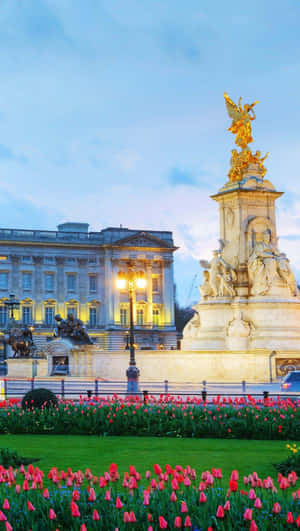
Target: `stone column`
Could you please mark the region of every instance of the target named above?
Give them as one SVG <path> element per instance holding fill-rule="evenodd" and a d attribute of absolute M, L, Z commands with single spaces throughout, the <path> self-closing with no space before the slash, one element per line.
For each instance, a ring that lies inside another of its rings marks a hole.
<path fill-rule="evenodd" d="M 56 256 L 57 276 L 57 292 L 56 290 L 57 296 L 56 295 L 57 301 L 57 312 L 64 318 L 66 317 L 65 312 L 65 282 L 64 269 L 65 257 L 61 256 Z"/>
<path fill-rule="evenodd" d="M 152 327 L 153 323 L 153 298 L 152 279 L 152 275 L 153 261 L 149 259 L 146 263 L 146 277 L 147 285 L 146 283 L 147 297 L 147 308 L 146 323 L 147 325 Z"/>
<path fill-rule="evenodd" d="M 162 295 L 163 303 L 163 308 L 164 326 L 174 326 L 174 291 L 173 268 L 173 259 L 165 259 L 162 265 L 163 267 L 163 291 Z"/>
<path fill-rule="evenodd" d="M 79 318 L 87 325 L 89 317 L 88 312 L 88 288 L 89 290 L 88 282 L 89 282 L 87 269 L 88 259 L 86 258 L 78 258 L 79 270 L 78 288 L 79 298 Z"/>
<path fill-rule="evenodd" d="M 108 327 L 113 325 L 113 318 L 114 320 L 113 311 L 113 280 L 112 271 L 111 254 L 111 250 L 105 250 L 104 267 L 104 274 L 105 296 L 104 300 L 105 308 L 105 326 Z"/>
<path fill-rule="evenodd" d="M 34 289 L 33 293 L 34 305 L 34 310 L 33 321 L 37 324 L 42 324 L 44 320 L 43 307 L 43 287 L 42 270 L 43 256 L 33 256 L 34 268 Z"/>
<path fill-rule="evenodd" d="M 115 279 L 119 270 L 120 270 L 120 259 L 113 259 L 111 260 L 112 264 L 112 276 L 113 298 L 113 309 L 114 323 L 116 324 L 120 324 L 120 291 L 116 287 L 114 284 Z"/>
<path fill-rule="evenodd" d="M 12 264 L 11 273 L 10 291 L 15 295 L 16 299 L 19 299 L 21 295 L 21 290 L 20 281 L 21 281 L 19 268 L 20 260 L 20 256 L 14 255 L 10 255 L 10 259 Z M 16 320 L 19 320 L 21 317 L 21 309 L 14 311 L 14 315 Z"/>

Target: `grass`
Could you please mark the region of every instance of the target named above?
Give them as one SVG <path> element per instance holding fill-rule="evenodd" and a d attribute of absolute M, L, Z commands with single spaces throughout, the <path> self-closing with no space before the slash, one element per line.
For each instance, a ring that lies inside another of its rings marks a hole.
<path fill-rule="evenodd" d="M 198 472 L 212 468 L 220 467 L 225 475 L 230 474 L 233 469 L 237 469 L 242 476 L 255 471 L 262 477 L 278 475 L 271 463 L 278 463 L 287 457 L 287 451 L 285 447 L 286 441 L 260 441 L 209 439 L 180 439 L 141 437 L 109 437 L 61 435 L 0 435 L 0 448 L 9 448 L 16 451 L 22 456 L 40 458 L 36 466 L 46 470 L 54 466 L 65 470 L 70 466 L 73 470 L 90 468 L 94 474 L 101 475 L 109 466 L 110 462 L 116 462 L 121 473 L 128 469 L 129 465 L 133 464 L 139 472 L 144 472 L 149 468 L 152 472 L 154 463 L 176 465 L 190 465 Z"/>

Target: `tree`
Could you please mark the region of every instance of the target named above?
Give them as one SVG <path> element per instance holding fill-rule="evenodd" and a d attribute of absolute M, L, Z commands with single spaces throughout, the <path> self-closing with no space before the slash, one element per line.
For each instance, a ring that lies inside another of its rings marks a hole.
<path fill-rule="evenodd" d="M 184 327 L 188 321 L 192 318 L 195 312 L 195 310 L 190 307 L 188 307 L 184 308 L 179 306 L 178 302 L 175 302 L 175 324 L 177 332 L 181 335 Z"/>

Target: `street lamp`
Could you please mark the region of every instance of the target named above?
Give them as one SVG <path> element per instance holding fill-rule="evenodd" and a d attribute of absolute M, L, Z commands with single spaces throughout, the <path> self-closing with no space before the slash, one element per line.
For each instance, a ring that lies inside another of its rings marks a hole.
<path fill-rule="evenodd" d="M 15 299 L 15 295 L 12 293 L 11 293 L 8 300 L 4 301 L 4 303 L 8 310 L 9 316 L 9 324 L 14 322 L 14 310 L 19 308 L 20 304 L 20 302 L 19 301 Z"/>
<path fill-rule="evenodd" d="M 133 261 L 128 261 L 127 264 L 128 270 L 125 272 L 119 272 L 117 276 L 116 283 L 117 288 L 120 290 L 128 289 L 129 297 L 130 321 L 129 343 L 130 357 L 129 366 L 126 372 L 127 380 L 127 394 L 134 394 L 138 393 L 138 381 L 140 372 L 136 365 L 135 354 L 134 332 L 133 309 L 133 294 L 138 289 L 144 289 L 146 285 L 145 275 L 143 271 L 135 271 Z"/>

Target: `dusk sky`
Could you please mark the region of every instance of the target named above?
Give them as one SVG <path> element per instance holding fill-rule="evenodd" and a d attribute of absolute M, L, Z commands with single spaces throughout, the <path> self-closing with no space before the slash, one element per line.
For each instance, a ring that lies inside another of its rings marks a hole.
<path fill-rule="evenodd" d="M 209 0 L 0 0 L 0 60 L 1 78 L 0 101 L 0 227 L 56 230 L 57 224 L 66 221 L 88 222 L 92 231 L 110 226 L 173 231 L 175 244 L 180 247 L 175 257 L 175 278 L 180 304 L 187 305 L 199 299 L 198 287 L 201 277 L 199 258 L 210 259 L 212 250 L 218 248 L 218 205 L 208 197 L 225 184 L 234 137 L 225 129 L 230 126 L 223 99 L 224 89 L 235 102 L 241 95 L 244 102 L 261 101 L 256 107 L 257 120 L 253 122 L 254 150 L 269 151 L 267 176 L 284 195 L 277 203 L 277 221 L 280 249 L 288 255 L 297 278 L 300 282 L 300 0 L 255 0 L 235 1 Z"/>

